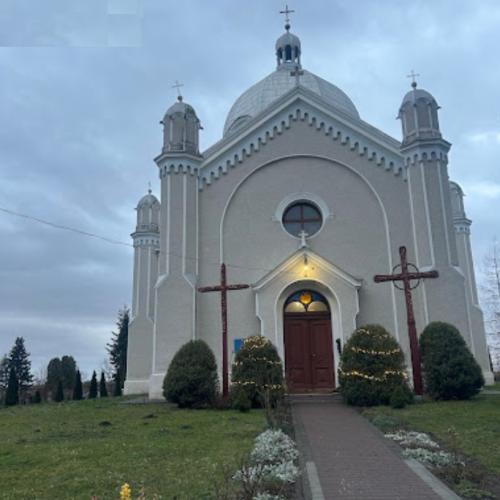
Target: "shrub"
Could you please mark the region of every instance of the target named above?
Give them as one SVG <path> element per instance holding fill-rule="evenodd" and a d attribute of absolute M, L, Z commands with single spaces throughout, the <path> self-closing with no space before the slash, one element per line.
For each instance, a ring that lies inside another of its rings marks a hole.
<path fill-rule="evenodd" d="M 215 357 L 208 345 L 203 340 L 195 340 L 187 343 L 179 349 L 172 360 L 163 383 L 163 393 L 166 399 L 176 404 L 182 408 L 200 408 L 212 405 L 217 393 L 217 367 Z"/>
<path fill-rule="evenodd" d="M 347 404 L 362 406 L 370 406 L 389 403 L 391 396 L 397 387 L 402 387 L 404 391 L 409 392 L 406 382 L 407 377 L 405 369 L 404 356 L 397 342 L 381 325 L 366 325 L 355 330 L 343 349 L 339 372 L 340 390 Z"/>
<path fill-rule="evenodd" d="M 282 362 L 274 345 L 264 336 L 252 336 L 245 339 L 242 346 L 236 355 L 232 368 L 232 378 L 233 390 L 237 393 L 244 392 L 253 407 L 263 407 L 267 400 L 273 408 L 284 395 Z"/>
<path fill-rule="evenodd" d="M 231 407 L 242 412 L 248 412 L 251 408 L 252 404 L 246 391 L 240 387 L 232 389 L 230 397 L 231 403 Z"/>
<path fill-rule="evenodd" d="M 408 404 L 413 403 L 413 394 L 410 390 L 406 385 L 398 385 L 393 391 L 390 397 L 390 401 L 389 402 L 391 407 L 395 409 L 400 409 L 404 408 Z"/>
<path fill-rule="evenodd" d="M 32 401 L 33 404 L 39 404 L 43 401 L 42 400 L 41 394 L 39 390 L 36 390 L 33 396 Z"/>
<path fill-rule="evenodd" d="M 448 400 L 453 399 L 468 399 L 477 394 L 484 384 L 484 379 L 480 368 L 459 332 L 453 325 L 442 322 L 433 322 L 426 327 L 420 337 L 420 346 L 426 392 L 434 399 Z"/>

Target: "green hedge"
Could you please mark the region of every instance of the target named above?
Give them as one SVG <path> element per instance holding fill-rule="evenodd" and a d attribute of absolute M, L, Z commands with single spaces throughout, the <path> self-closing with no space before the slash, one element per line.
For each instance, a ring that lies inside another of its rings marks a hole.
<path fill-rule="evenodd" d="M 470 398 L 478 393 L 484 384 L 484 380 L 481 369 L 471 353 L 457 328 L 450 324 L 442 322 L 432 322 L 424 330 L 419 340 L 423 367 L 425 390 L 433 399 L 444 400 L 456 399 L 461 400 Z"/>
<path fill-rule="evenodd" d="M 413 396 L 407 385 L 407 379 L 404 355 L 397 341 L 380 325 L 366 325 L 355 330 L 344 347 L 342 354 L 339 372 L 340 390 L 345 400 L 348 404 L 360 406 L 371 406 L 381 404 L 389 404 L 393 392 L 397 389 L 406 395 L 406 402 L 411 402 Z"/>
<path fill-rule="evenodd" d="M 218 382 L 216 361 L 213 353 L 207 344 L 201 340 L 193 340 L 182 346 L 172 359 L 163 383 L 163 395 L 169 401 L 175 403 L 182 408 L 201 408 L 210 406 L 214 403 L 217 393 Z"/>
<path fill-rule="evenodd" d="M 233 406 L 242 410 L 246 398 L 252 407 L 262 407 L 267 402 L 274 406 L 284 393 L 283 380 L 283 366 L 275 346 L 264 336 L 252 336 L 245 339 L 242 346 L 235 356 L 235 361 L 232 366 L 232 387 L 231 387 Z"/>

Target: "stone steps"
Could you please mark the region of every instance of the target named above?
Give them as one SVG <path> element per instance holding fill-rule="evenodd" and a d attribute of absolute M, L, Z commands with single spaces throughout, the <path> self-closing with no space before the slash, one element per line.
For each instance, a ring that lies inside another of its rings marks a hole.
<path fill-rule="evenodd" d="M 290 394 L 286 395 L 286 400 L 291 404 L 301 404 L 305 403 L 318 404 L 323 404 L 340 403 L 343 401 L 341 395 L 337 391 L 332 393 L 314 393 L 294 394 Z"/>

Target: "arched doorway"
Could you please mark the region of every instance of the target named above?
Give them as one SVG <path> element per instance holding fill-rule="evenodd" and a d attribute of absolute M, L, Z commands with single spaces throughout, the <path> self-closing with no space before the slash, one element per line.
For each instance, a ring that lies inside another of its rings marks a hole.
<path fill-rule="evenodd" d="M 301 290 L 290 295 L 284 305 L 284 326 L 285 366 L 287 385 L 289 392 L 294 392 L 331 391 L 335 388 L 334 373 L 334 366 L 330 310 L 326 298 L 319 293 L 311 290 Z"/>

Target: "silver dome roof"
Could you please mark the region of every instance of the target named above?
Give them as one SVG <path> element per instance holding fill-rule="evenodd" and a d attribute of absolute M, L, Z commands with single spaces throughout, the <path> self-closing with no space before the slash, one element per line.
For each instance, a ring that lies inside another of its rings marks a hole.
<path fill-rule="evenodd" d="M 227 117 L 224 127 L 224 136 L 238 129 L 252 118 L 268 107 L 271 103 L 279 98 L 296 86 L 296 77 L 290 74 L 294 69 L 294 64 L 285 63 L 275 71 L 251 87 L 236 100 Z M 340 89 L 327 81 L 308 71 L 304 70 L 300 80 L 300 86 L 307 88 L 317 94 L 328 104 L 354 118 L 359 119 L 359 113 L 350 98 Z"/>
<path fill-rule="evenodd" d="M 144 208 L 149 208 L 153 206 L 155 204 L 159 204 L 159 202 L 157 198 L 150 192 L 152 191 L 148 191 L 148 194 L 144 195 L 139 201 L 137 207 L 137 209 Z"/>
<path fill-rule="evenodd" d="M 425 90 L 420 88 L 417 89 L 415 85 L 412 90 L 411 90 L 405 95 L 401 105 L 402 108 L 407 102 L 415 103 L 418 99 L 422 98 L 426 99 L 430 102 L 436 102 L 435 98 L 429 92 Z"/>

